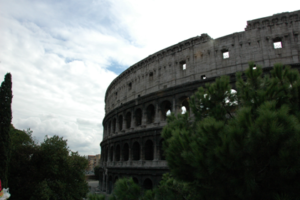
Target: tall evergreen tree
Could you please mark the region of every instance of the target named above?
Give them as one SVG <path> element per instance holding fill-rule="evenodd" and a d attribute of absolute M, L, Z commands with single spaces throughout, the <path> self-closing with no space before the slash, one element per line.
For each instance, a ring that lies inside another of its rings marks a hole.
<path fill-rule="evenodd" d="M 283 66 L 279 64 L 275 65 L 270 75 L 263 75 L 261 66 L 254 67 L 254 63 L 250 63 L 249 69 L 245 73 L 245 79 L 241 73 L 237 73 L 237 93 L 232 93 L 228 77 L 218 78 L 214 84 L 208 84 L 205 88 L 201 88 L 189 99 L 194 118 L 190 120 L 187 114 L 168 117 L 168 125 L 164 127 L 162 134 L 166 141 L 164 145 L 166 156 L 171 173 L 177 180 L 192 183 L 198 192 L 198 199 L 208 199 L 212 200 L 227 199 L 283 199 L 298 199 L 300 188 L 300 99 L 300 80 L 298 71 Z"/>
<path fill-rule="evenodd" d="M 10 130 L 10 126 L 12 118 L 11 104 L 12 102 L 12 85 L 11 74 L 7 73 L 4 80 L 1 85 L 0 90 L 0 178 L 2 181 L 3 187 L 7 187 L 8 185 L 8 169 L 10 157 L 10 138 L 9 134 Z"/>

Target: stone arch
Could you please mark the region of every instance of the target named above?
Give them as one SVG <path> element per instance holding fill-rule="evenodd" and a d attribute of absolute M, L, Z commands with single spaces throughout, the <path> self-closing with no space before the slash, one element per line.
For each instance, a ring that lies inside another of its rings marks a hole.
<path fill-rule="evenodd" d="M 132 146 L 132 160 L 140 160 L 140 144 L 136 141 L 135 141 Z"/>
<path fill-rule="evenodd" d="M 148 105 L 146 109 L 147 117 L 147 123 L 149 124 L 154 123 L 155 117 L 155 108 L 153 104 L 149 104 L 151 105 Z"/>
<path fill-rule="evenodd" d="M 118 177 L 118 176 L 115 176 L 114 181 L 114 185 L 119 178 Z"/>
<path fill-rule="evenodd" d="M 153 184 L 151 179 L 150 178 L 146 178 L 143 183 L 143 186 L 145 190 L 151 190 L 153 188 Z"/>
<path fill-rule="evenodd" d="M 113 157 L 114 149 L 112 145 L 110 148 L 110 161 L 113 161 Z"/>
<path fill-rule="evenodd" d="M 145 143 L 144 147 L 145 149 L 145 160 L 153 160 L 154 158 L 154 145 L 152 140 L 148 139 Z"/>
<path fill-rule="evenodd" d="M 166 100 L 162 102 L 161 105 L 161 118 L 162 120 L 166 120 L 167 115 L 172 112 L 172 103 L 170 101 Z"/>
<path fill-rule="evenodd" d="M 133 181 L 137 184 L 139 184 L 138 178 L 136 177 L 132 177 Z"/>
<path fill-rule="evenodd" d="M 119 115 L 118 120 L 118 127 L 120 131 L 123 129 L 123 115 Z"/>
<path fill-rule="evenodd" d="M 164 139 L 161 139 L 159 143 L 159 153 L 160 155 L 159 156 L 160 160 L 165 160 L 164 150 L 163 149 L 163 145 Z"/>
<path fill-rule="evenodd" d="M 135 111 L 135 124 L 136 126 L 140 126 L 142 123 L 142 110 L 139 108 L 138 107 Z"/>
<path fill-rule="evenodd" d="M 119 143 L 116 147 L 115 158 L 116 161 L 120 161 L 120 152 L 121 154 L 120 147 L 120 146 Z"/>
<path fill-rule="evenodd" d="M 126 116 L 125 120 L 126 118 L 126 127 L 127 129 L 131 128 L 131 112 L 127 112 Z"/>
<path fill-rule="evenodd" d="M 129 147 L 128 143 L 125 143 L 123 147 L 123 152 L 122 150 L 123 154 L 123 159 L 124 161 L 128 161 L 129 157 Z"/>
<path fill-rule="evenodd" d="M 183 114 L 187 112 L 189 113 L 190 109 L 189 101 L 189 97 L 185 96 L 183 97 L 182 97 L 179 99 L 180 103 L 180 113 Z"/>

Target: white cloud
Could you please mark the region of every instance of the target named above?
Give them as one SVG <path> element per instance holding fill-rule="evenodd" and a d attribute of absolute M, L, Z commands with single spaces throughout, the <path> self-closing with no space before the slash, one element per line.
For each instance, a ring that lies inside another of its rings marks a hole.
<path fill-rule="evenodd" d="M 202 33 L 206 33 L 215 38 L 235 32 L 243 31 L 246 25 L 246 20 L 258 18 L 281 12 L 294 10 L 294 1 L 287 1 L 283 4 L 277 5 L 270 1 L 253 1 L 245 7 L 240 1 L 196 1 L 188 0 L 184 1 L 158 0 L 147 1 L 133 0 L 66 1 L 52 0 L 21 0 L 0 0 L 0 83 L 6 73 L 11 71 L 13 83 L 13 123 L 16 128 L 23 129 L 32 128 L 34 135 L 39 141 L 43 141 L 45 135 L 51 136 L 55 134 L 65 137 L 72 151 L 77 151 L 81 154 L 98 154 L 103 129 L 101 125 L 104 115 L 104 95 L 109 84 L 118 75 L 111 71 L 113 67 L 117 68 L 129 66 L 161 49 Z"/>

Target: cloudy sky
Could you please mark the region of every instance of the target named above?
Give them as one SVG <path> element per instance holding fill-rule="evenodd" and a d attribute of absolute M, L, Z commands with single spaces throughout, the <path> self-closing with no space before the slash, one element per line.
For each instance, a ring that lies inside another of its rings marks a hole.
<path fill-rule="evenodd" d="M 298 0 L 272 1 L 246 1 L 216 0 L 196 1 L 186 0 L 182 1 L 166 0 L 6 0 L 0 0 L 0 82 L 4 80 L 4 75 L 8 72 L 12 73 L 13 89 L 13 101 L 12 106 L 14 126 L 19 129 L 31 128 L 37 141 L 42 142 L 45 136 L 59 135 L 68 140 L 68 145 L 72 151 L 77 151 L 82 155 L 100 154 L 99 144 L 102 140 L 102 121 L 105 114 L 104 109 L 104 100 L 105 90 L 113 79 L 124 70 L 135 63 L 153 53 L 188 38 L 207 33 L 214 39 L 235 32 L 243 31 L 246 26 L 246 21 L 283 12 L 292 11 L 300 9 Z"/>

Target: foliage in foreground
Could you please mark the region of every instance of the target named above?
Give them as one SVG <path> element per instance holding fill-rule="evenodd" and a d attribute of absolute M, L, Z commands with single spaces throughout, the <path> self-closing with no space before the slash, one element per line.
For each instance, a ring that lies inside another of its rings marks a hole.
<path fill-rule="evenodd" d="M 168 173 L 164 174 L 160 183 L 157 187 L 152 190 L 143 190 L 139 185 L 134 182 L 132 178 L 124 177 L 117 180 L 114 186 L 113 192 L 111 196 L 110 195 L 110 200 L 182 200 L 191 199 L 189 200 L 197 199 L 196 197 L 195 191 L 192 190 L 195 189 L 189 185 L 191 184 L 177 181 Z"/>
<path fill-rule="evenodd" d="M 9 182 L 10 193 L 12 194 L 11 199 L 29 199 L 33 200 L 37 199 L 41 200 L 72 199 L 72 200 L 81 199 L 86 196 L 88 189 L 84 174 L 83 172 L 87 165 L 87 160 L 76 153 L 70 151 L 67 145 L 67 141 L 57 135 L 50 138 L 46 137 L 44 141 L 39 145 L 34 142 L 32 138 L 32 130 L 22 131 L 16 129 L 11 126 L 10 134 L 12 141 L 12 153 L 10 165 Z"/>
<path fill-rule="evenodd" d="M 167 161 L 171 173 L 178 182 L 182 181 L 187 183 L 196 191 L 197 199 L 208 199 L 212 200 L 227 199 L 298 199 L 300 188 L 300 126 L 299 122 L 300 112 L 300 81 L 298 71 L 283 66 L 279 64 L 275 65 L 269 76 L 263 76 L 261 67 L 254 68 L 254 64 L 250 62 L 250 67 L 245 73 L 246 80 L 237 72 L 237 93 L 232 93 L 229 78 L 225 76 L 217 79 L 215 83 L 206 85 L 205 88 L 200 87 L 196 93 L 190 98 L 190 105 L 192 112 L 193 120 L 191 120 L 188 113 L 176 116 L 172 115 L 168 119 L 168 125 L 164 127 L 162 135 L 165 139 L 164 147 Z"/>
<path fill-rule="evenodd" d="M 134 182 L 132 178 L 130 178 L 124 177 L 126 178 L 121 178 L 117 180 L 114 186 L 113 192 L 111 196 L 110 195 L 110 200 L 137 200 L 140 198 L 141 194 L 141 187 Z"/>
<path fill-rule="evenodd" d="M 11 104 L 12 102 L 12 85 L 11 74 L 7 73 L 0 87 L 0 179 L 2 182 L 4 188 L 7 188 L 8 184 L 8 179 L 7 175 L 9 170 L 9 165 L 11 152 L 10 143 L 11 145 L 9 132 L 10 130 L 10 126 L 12 118 Z"/>
<path fill-rule="evenodd" d="M 105 196 L 104 195 L 94 194 L 89 194 L 87 195 L 88 199 L 89 200 L 105 200 Z"/>

